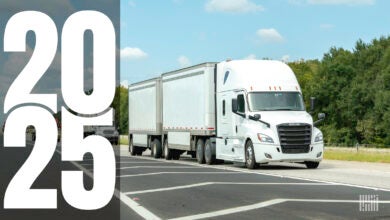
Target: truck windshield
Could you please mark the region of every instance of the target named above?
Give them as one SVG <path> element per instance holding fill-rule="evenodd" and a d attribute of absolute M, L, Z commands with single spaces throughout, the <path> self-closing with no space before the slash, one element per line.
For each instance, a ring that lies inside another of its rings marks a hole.
<path fill-rule="evenodd" d="M 249 102 L 250 107 L 251 111 L 304 111 L 305 109 L 302 96 L 299 92 L 254 92 L 248 94 Z"/>

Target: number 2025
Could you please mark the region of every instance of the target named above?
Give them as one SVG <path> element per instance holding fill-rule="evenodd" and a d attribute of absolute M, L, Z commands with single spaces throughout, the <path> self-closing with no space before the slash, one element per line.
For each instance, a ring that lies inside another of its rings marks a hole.
<path fill-rule="evenodd" d="M 115 157 L 110 141 L 100 136 L 93 136 L 83 137 L 83 127 L 91 125 L 112 125 L 113 110 L 109 107 L 115 95 L 115 62 L 116 57 L 115 32 L 112 22 L 107 16 L 100 12 L 94 11 L 80 11 L 70 16 L 66 21 L 62 30 L 61 78 L 63 98 L 67 106 L 75 112 L 85 115 L 95 115 L 103 113 L 96 117 L 80 117 L 69 112 L 65 107 L 61 107 L 62 115 L 62 161 L 82 161 L 86 153 L 92 154 L 94 159 L 94 184 L 92 189 L 87 191 L 83 185 L 83 171 L 62 171 L 62 193 L 66 201 L 73 207 L 84 210 L 90 210 L 102 208 L 111 200 L 115 187 Z M 56 151 L 57 138 L 58 132 L 56 122 L 52 114 L 57 111 L 57 94 L 31 94 L 32 89 L 50 66 L 56 54 L 58 43 L 57 28 L 52 19 L 43 13 L 35 11 L 25 11 L 16 14 L 9 19 L 4 32 L 4 52 L 26 52 L 26 35 L 28 31 L 34 31 L 36 38 L 34 53 L 29 61 L 10 87 L 4 102 L 4 114 L 9 113 L 4 130 L 4 147 L 25 147 L 26 139 L 25 133 L 27 126 L 31 125 L 35 127 L 37 136 L 34 148 L 29 157 L 10 182 L 4 196 L 4 209 L 57 209 L 57 189 L 31 189 L 32 184 L 49 162 Z M 94 88 L 92 95 L 86 95 L 84 91 L 84 33 L 88 30 L 93 32 L 93 52 Z"/>

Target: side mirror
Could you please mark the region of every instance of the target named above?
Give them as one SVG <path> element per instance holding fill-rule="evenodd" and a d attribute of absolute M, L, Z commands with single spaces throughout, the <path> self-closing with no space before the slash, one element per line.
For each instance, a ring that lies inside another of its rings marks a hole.
<path fill-rule="evenodd" d="M 261 115 L 260 114 L 256 114 L 253 116 L 249 116 L 249 119 L 256 121 L 259 121 L 261 119 Z"/>
<path fill-rule="evenodd" d="M 317 125 L 325 119 L 325 113 L 319 113 L 318 116 L 318 120 L 314 122 L 314 125 Z"/>
<path fill-rule="evenodd" d="M 237 113 L 238 109 L 238 106 L 237 99 L 232 99 L 232 111 L 233 113 Z"/>
<path fill-rule="evenodd" d="M 316 98 L 314 97 L 310 97 L 310 111 L 313 112 L 315 108 L 315 102 Z"/>

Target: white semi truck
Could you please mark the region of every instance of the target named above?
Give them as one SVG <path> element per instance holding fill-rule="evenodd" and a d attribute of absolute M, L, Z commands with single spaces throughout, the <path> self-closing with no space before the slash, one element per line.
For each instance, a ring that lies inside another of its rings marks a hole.
<path fill-rule="evenodd" d="M 156 158 L 178 159 L 183 152 L 190 154 L 200 163 L 212 164 L 219 160 L 245 163 L 248 168 L 252 169 L 263 163 L 274 162 L 297 162 L 304 163 L 309 168 L 317 168 L 323 157 L 323 136 L 321 131 L 314 126 L 324 119 L 325 115 L 320 113 L 317 121 L 313 122 L 311 115 L 306 111 L 301 90 L 294 73 L 286 64 L 278 61 L 262 60 L 237 60 L 218 63 L 206 63 L 163 74 L 157 78 L 135 84 L 129 85 L 129 150 L 132 155 L 141 155 L 147 148 L 151 148 L 152 156 Z M 311 99 L 311 108 L 314 108 L 314 99 Z"/>

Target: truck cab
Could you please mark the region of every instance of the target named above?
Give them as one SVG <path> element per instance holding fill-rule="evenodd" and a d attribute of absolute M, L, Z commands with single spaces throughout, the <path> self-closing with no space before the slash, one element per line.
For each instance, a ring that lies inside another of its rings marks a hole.
<path fill-rule="evenodd" d="M 248 168 L 254 168 L 259 164 L 271 162 L 298 162 L 305 163 L 308 168 L 317 168 L 323 157 L 324 145 L 321 131 L 316 127 L 312 117 L 306 110 L 301 89 L 293 71 L 284 62 L 264 60 L 242 60 L 222 62 L 217 65 L 216 103 L 217 107 L 216 159 L 238 162 L 244 162 Z M 320 114 L 320 121 L 324 118 L 324 114 Z"/>

